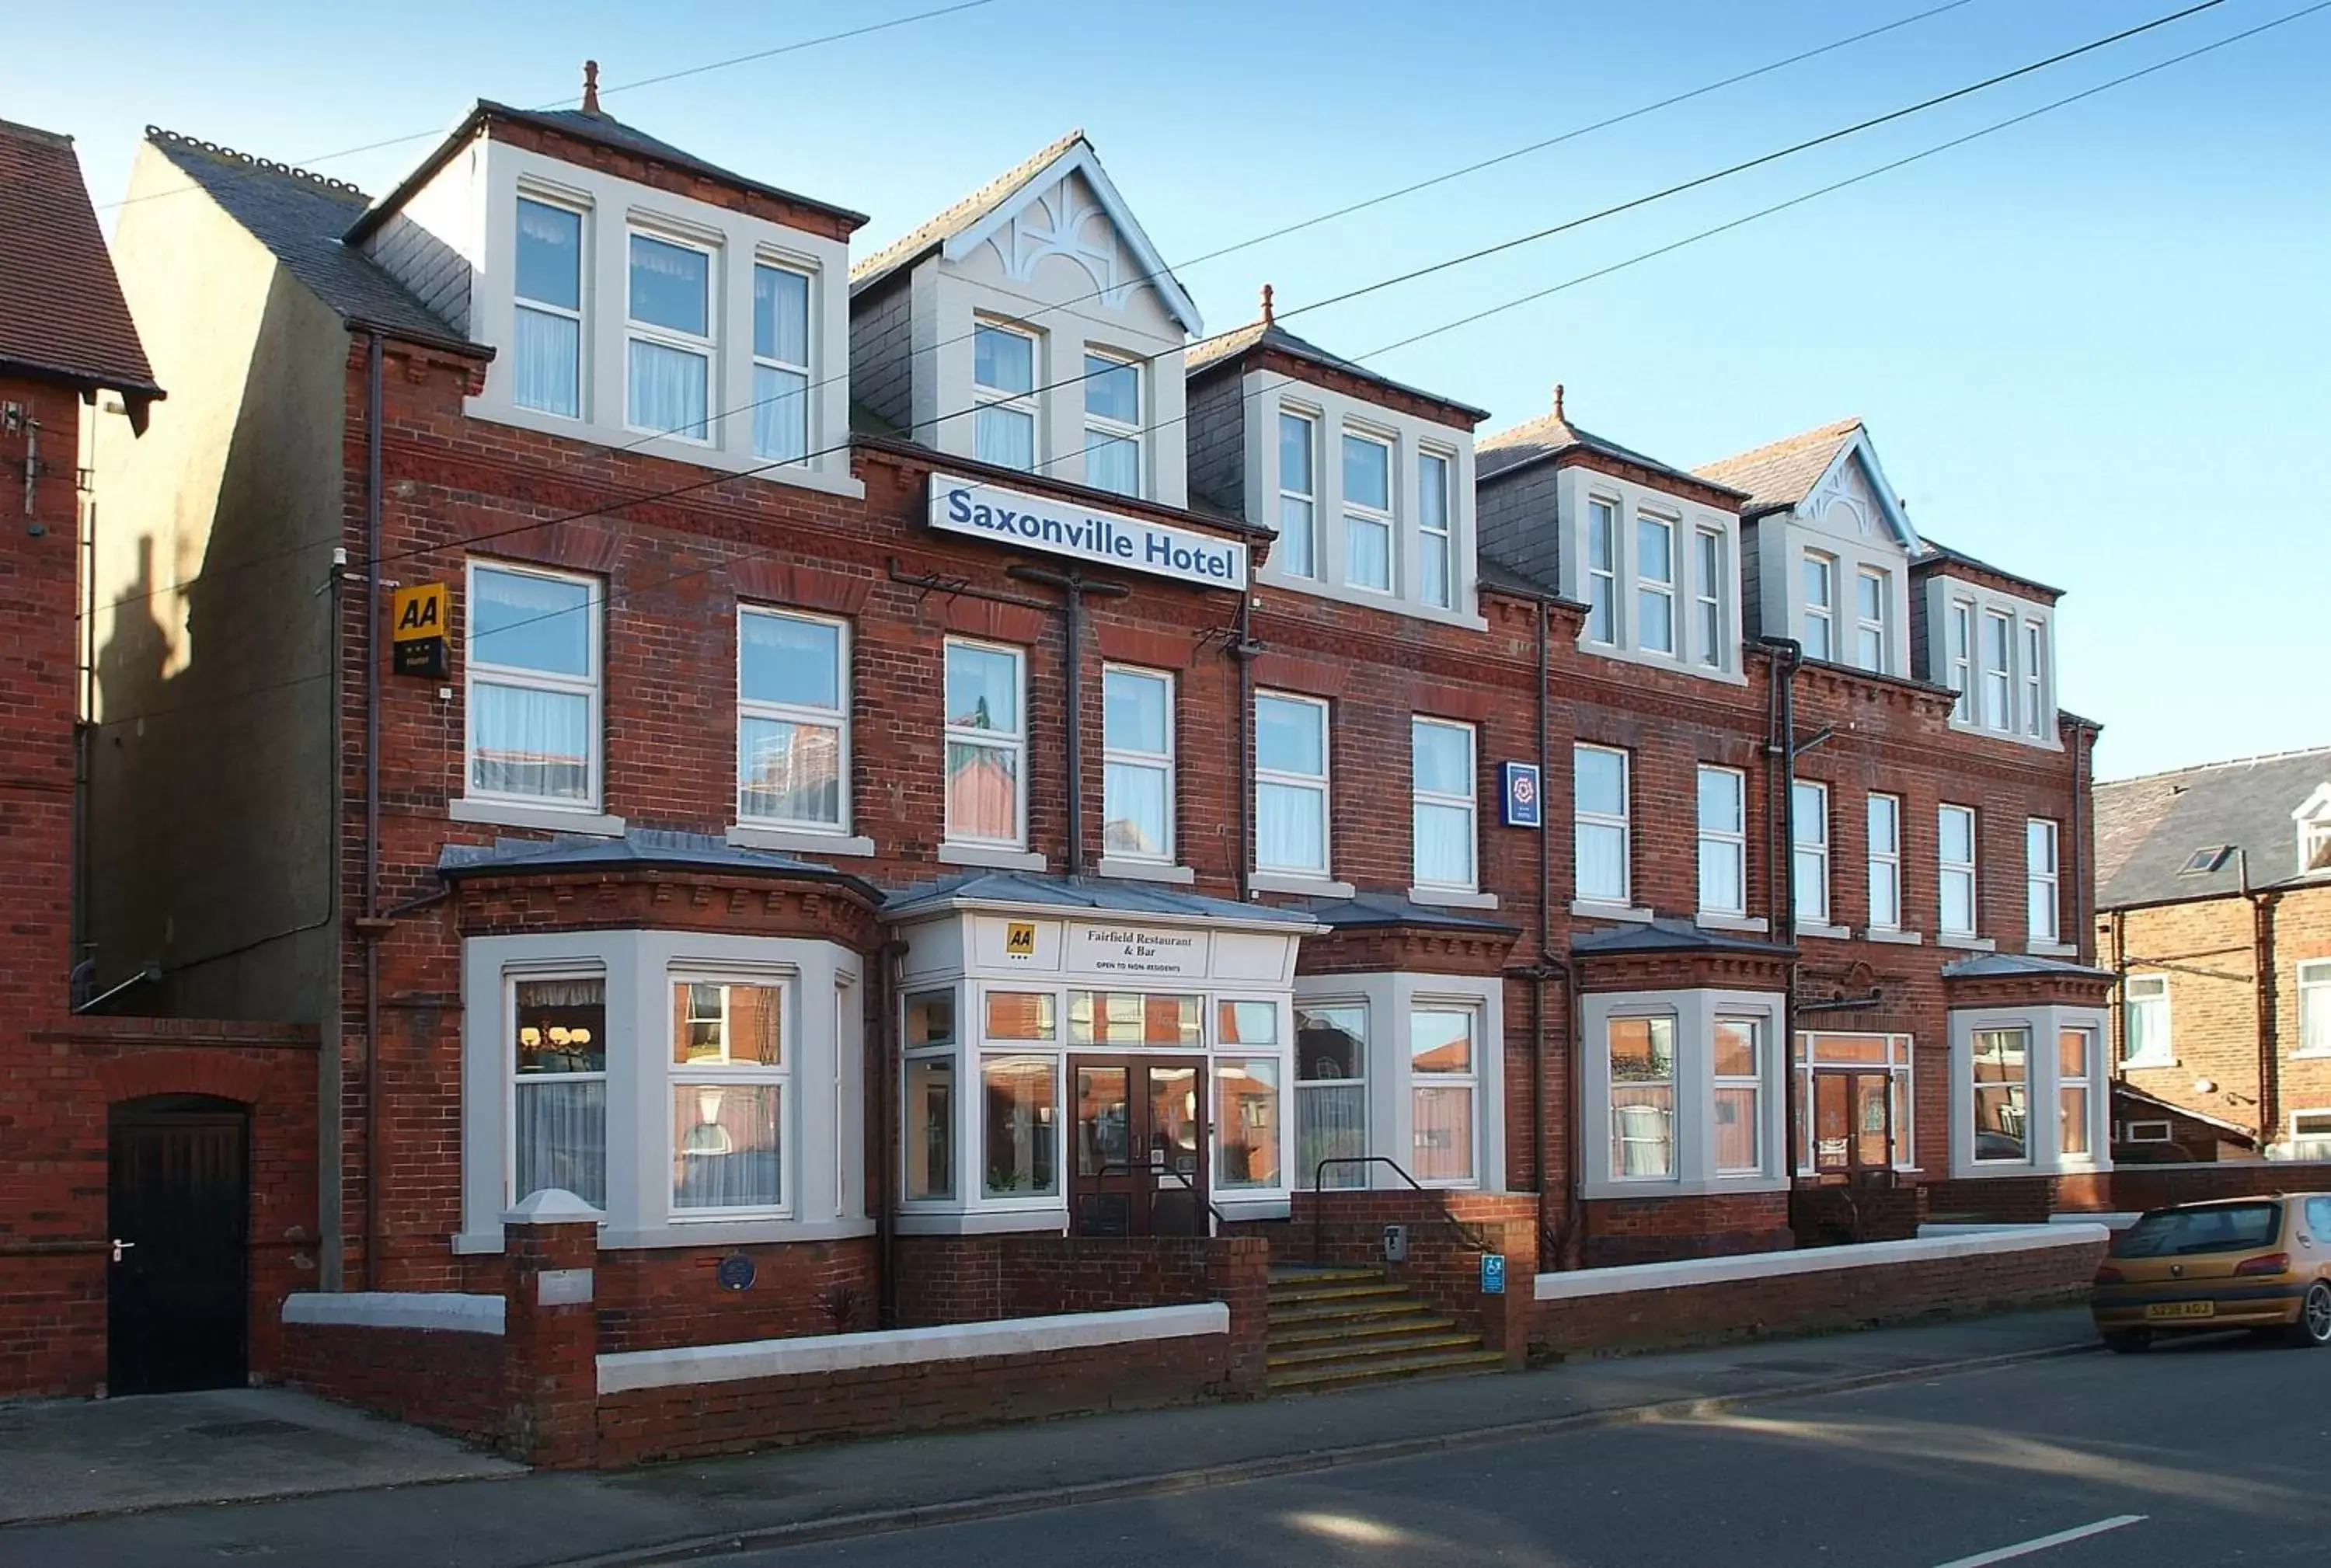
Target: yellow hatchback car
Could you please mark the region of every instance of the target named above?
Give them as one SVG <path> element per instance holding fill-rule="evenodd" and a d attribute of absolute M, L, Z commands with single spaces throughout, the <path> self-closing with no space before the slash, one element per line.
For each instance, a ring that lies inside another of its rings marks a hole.
<path fill-rule="evenodd" d="M 2116 1352 L 2143 1351 L 2161 1334 L 2242 1328 L 2274 1334 L 2298 1347 L 2331 1345 L 2331 1195 L 2299 1193 L 2199 1202 L 2150 1212 L 2115 1238 L 2094 1279 L 2092 1316 L 2106 1345 Z"/>

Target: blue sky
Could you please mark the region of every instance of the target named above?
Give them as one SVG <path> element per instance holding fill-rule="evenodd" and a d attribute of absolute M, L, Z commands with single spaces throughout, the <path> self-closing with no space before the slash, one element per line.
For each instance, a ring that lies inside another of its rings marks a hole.
<path fill-rule="evenodd" d="M 2062 701 L 2107 726 L 2098 760 L 2105 776 L 2331 741 L 2323 591 L 2331 579 L 2331 10 L 1897 172 L 1372 362 L 1388 373 L 1495 410 L 1492 429 L 1541 413 L 1557 379 L 1581 424 L 1688 466 L 1848 414 L 1860 414 L 1921 530 L 2070 592 L 2060 624 Z M 1377 0 L 1180 0 L 1163 5 L 996 0 L 965 13 L 608 98 L 610 111 L 718 163 L 872 214 L 862 253 L 1080 124 L 1165 255 L 1175 261 L 1921 10 L 1940 0 L 1416 5 Z M 0 116 L 74 133 L 98 201 L 118 200 L 147 122 L 292 163 L 452 122 L 476 96 L 540 105 L 576 92 L 581 58 L 595 55 L 609 86 L 921 10 L 939 0 L 836 0 L 835 4 L 301 5 L 123 0 L 95 19 L 71 7 L 27 8 L 0 58 Z M 1283 309 L 1648 192 L 2179 8 L 2174 0 L 1971 0 L 1917 24 L 1460 181 L 1187 270 L 1182 276 L 1215 329 L 1250 318 L 1266 278 Z M 1353 355 L 1605 265 L 2294 9 L 2307 0 L 2230 0 L 2210 12 L 2012 84 L 1685 196 L 1289 323 L 1326 346 Z M 315 166 L 378 193 L 426 151 L 427 138 Z"/>

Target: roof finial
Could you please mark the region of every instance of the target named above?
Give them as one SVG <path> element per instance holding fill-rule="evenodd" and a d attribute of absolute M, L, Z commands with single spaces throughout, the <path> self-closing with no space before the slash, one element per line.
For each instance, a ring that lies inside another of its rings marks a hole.
<path fill-rule="evenodd" d="M 1556 419 L 1567 422 L 1565 409 L 1565 389 L 1563 384 L 1557 383 L 1554 387 L 1553 410 Z"/>
<path fill-rule="evenodd" d="M 1266 327 L 1274 323 L 1273 286 L 1267 282 L 1261 287 L 1261 321 Z"/>
<path fill-rule="evenodd" d="M 598 114 L 602 112 L 598 97 L 598 80 L 599 65 L 595 60 L 586 60 L 584 63 L 584 91 L 581 107 L 583 113 Z"/>

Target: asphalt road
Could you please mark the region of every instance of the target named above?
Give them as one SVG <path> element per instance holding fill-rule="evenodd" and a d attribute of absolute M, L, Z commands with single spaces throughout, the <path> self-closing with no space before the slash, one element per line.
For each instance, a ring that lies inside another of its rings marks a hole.
<path fill-rule="evenodd" d="M 1293 1564 L 1513 1565 L 1517 1568 L 1984 1568 L 1999 1562 L 2044 1568 L 2193 1568 L 2198 1564 L 2321 1565 L 2331 1562 L 2331 1351 L 2306 1352 L 2224 1339 L 2184 1344 L 2135 1358 L 2089 1354 L 1759 1406 L 1736 1414 L 1577 1433 L 1256 1483 L 768 1551 L 721 1561 L 789 1568 L 897 1563 L 967 1568 L 1184 1563 L 1213 1568 Z"/>

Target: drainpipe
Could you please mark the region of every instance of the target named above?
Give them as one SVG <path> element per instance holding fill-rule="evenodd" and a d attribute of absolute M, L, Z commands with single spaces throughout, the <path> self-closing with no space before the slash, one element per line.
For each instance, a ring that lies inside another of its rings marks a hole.
<path fill-rule="evenodd" d="M 2270 892 L 2253 889 L 2249 879 L 2246 850 L 2236 849 L 2239 887 L 2251 915 L 2251 951 L 2258 1086 L 2257 1107 L 2260 1153 L 2277 1136 L 2280 1126 L 2279 1066 L 2276 1050 Z"/>
<path fill-rule="evenodd" d="M 1083 771 L 1081 657 L 1083 600 L 1087 594 L 1112 598 L 1125 598 L 1130 591 L 1119 584 L 1090 580 L 1076 573 L 1063 573 L 1032 565 L 1013 564 L 1006 571 L 1013 578 L 1055 587 L 1063 596 L 1066 765 L 1067 778 L 1066 824 L 1068 838 L 1067 870 L 1071 879 L 1083 876 L 1085 842 L 1082 822 Z"/>
<path fill-rule="evenodd" d="M 879 1172 L 875 1213 L 878 1238 L 876 1293 L 878 1327 L 899 1327 L 896 1259 L 896 1216 L 900 1152 L 901 1097 L 893 1092 L 903 1071 L 903 1039 L 899 1015 L 900 974 L 909 944 L 895 938 L 880 945 L 873 954 L 874 1003 L 878 1015 L 877 1026 L 869 1032 L 875 1060 L 871 1077 L 875 1085 L 880 1131 L 877 1140 Z"/>
<path fill-rule="evenodd" d="M 363 1072 L 365 1133 L 364 1281 L 367 1289 L 379 1290 L 382 1283 L 379 1256 L 379 1188 L 385 1164 L 378 1144 L 379 1104 L 384 1078 L 380 1070 L 378 937 L 373 928 L 378 918 L 381 815 L 379 794 L 379 759 L 381 691 L 377 643 L 381 613 L 378 567 L 383 552 L 382 479 L 384 346 L 380 333 L 367 333 L 365 608 L 365 809 L 360 927 L 365 941 L 364 973 L 365 1060 Z"/>
<path fill-rule="evenodd" d="M 1774 938 L 1793 947 L 1795 907 L 1793 879 L 1795 731 L 1793 708 L 1793 678 L 1803 662 L 1803 648 L 1794 639 L 1759 638 L 1768 651 L 1768 734 L 1765 747 L 1766 757 L 1768 906 L 1774 913 Z M 1795 1029 L 1798 1006 L 1797 966 L 1793 958 L 1788 968 L 1784 1000 L 1782 1054 L 1784 1069 L 1784 1163 L 1792 1209 L 1798 1175 L 1799 1152 L 1803 1144 L 1797 1093 Z"/>
<path fill-rule="evenodd" d="M 1530 1092 L 1532 1168 L 1535 1184 L 1537 1246 L 1542 1267 L 1574 1267 L 1565 1259 L 1575 1252 L 1581 1214 L 1574 1170 L 1565 1179 L 1565 1214 L 1563 1231 L 1556 1232 L 1549 1223 L 1545 1099 L 1546 1033 L 1548 1018 L 1546 986 L 1557 979 L 1565 984 L 1566 998 L 1575 1001 L 1575 977 L 1571 965 L 1555 949 L 1550 829 L 1545 825 L 1543 805 L 1545 781 L 1551 775 L 1552 752 L 1550 679 L 1551 603 L 1541 597 L 1537 603 L 1537 751 L 1540 782 L 1541 821 L 1537 858 L 1538 952 L 1537 964 L 1511 973 L 1531 984 Z M 1574 1090 L 1565 1106 L 1565 1130 L 1575 1164 L 1577 1098 Z M 1577 1062 L 1577 1031 L 1575 1022 L 1568 1035 L 1570 1065 Z"/>
<path fill-rule="evenodd" d="M 1251 900 L 1254 825 L 1254 692 L 1252 661 L 1263 648 L 1252 636 L 1253 591 L 1251 582 L 1242 588 L 1231 654 L 1238 662 L 1237 768 L 1241 801 L 1238 813 L 1239 833 L 1236 878 L 1239 900 Z"/>

